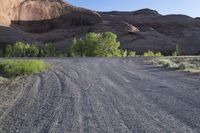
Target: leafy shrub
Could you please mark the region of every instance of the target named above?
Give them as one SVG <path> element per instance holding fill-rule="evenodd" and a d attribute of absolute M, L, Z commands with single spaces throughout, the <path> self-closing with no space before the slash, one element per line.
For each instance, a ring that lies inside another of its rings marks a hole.
<path fill-rule="evenodd" d="M 37 60 L 7 60 L 5 61 L 1 61 L 0 64 L 0 70 L 2 71 L 4 76 L 7 77 L 19 76 L 24 75 L 28 75 L 34 73 L 40 72 L 45 70 L 46 66 L 46 65 L 43 61 Z"/>
<path fill-rule="evenodd" d="M 144 53 L 143 56 L 147 57 L 148 56 L 154 56 L 154 53 L 152 51 L 148 51 Z"/>
<path fill-rule="evenodd" d="M 42 57 L 50 57 L 63 56 L 63 53 L 60 51 L 59 51 L 56 49 L 54 44 L 50 43 L 45 44 L 45 46 L 43 47 L 37 47 L 36 45 L 32 44 L 30 44 L 18 41 L 19 42 L 17 42 L 13 45 L 8 45 L 5 50 L 6 51 L 5 54 L 6 57 L 39 57 L 37 56 Z"/>
<path fill-rule="evenodd" d="M 123 53 L 124 55 L 125 53 L 118 49 L 120 45 L 121 44 L 117 41 L 117 37 L 114 33 L 108 32 L 104 32 L 106 33 L 89 33 L 87 34 L 85 39 L 79 38 L 81 39 L 76 39 L 76 38 L 72 41 L 71 52 L 73 56 L 91 56 L 96 57 L 94 56 L 105 57 L 119 56 Z"/>
<path fill-rule="evenodd" d="M 37 46 L 28 44 L 23 42 L 18 42 L 20 41 L 16 42 L 12 47 L 12 45 L 8 45 L 6 48 L 6 56 L 9 57 L 34 57 L 38 56 L 39 50 L 39 48 Z"/>
<path fill-rule="evenodd" d="M 163 56 L 161 52 L 158 52 L 153 55 L 155 56 L 159 56 L 157 57 Z"/>
<path fill-rule="evenodd" d="M 120 58 L 121 57 L 127 57 L 128 52 L 126 51 L 128 50 L 120 50 L 121 54 Z"/>
<path fill-rule="evenodd" d="M 155 53 L 149 50 L 150 51 L 144 52 L 143 56 L 148 57 L 158 56 L 162 56 L 161 52 L 159 52 Z"/>
<path fill-rule="evenodd" d="M 34 57 L 38 56 L 39 52 L 39 48 L 37 46 L 33 45 L 28 45 L 26 51 L 26 56 L 30 57 Z"/>
<path fill-rule="evenodd" d="M 134 51 L 128 51 L 127 56 L 130 57 L 135 57 L 136 56 L 136 52 Z"/>

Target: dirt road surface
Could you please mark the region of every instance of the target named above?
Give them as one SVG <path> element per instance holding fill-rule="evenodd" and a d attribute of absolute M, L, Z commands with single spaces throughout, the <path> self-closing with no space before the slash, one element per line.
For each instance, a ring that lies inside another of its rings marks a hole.
<path fill-rule="evenodd" d="M 103 58 L 71 58 L 67 59 L 46 59 L 45 61 L 53 65 L 54 69 L 27 77 L 26 84 L 22 86 L 22 92 L 18 95 L 17 99 L 0 117 L 0 132 L 3 133 L 173 133 L 200 133 L 200 76 L 197 74 L 193 74 L 162 68 L 155 67 L 144 62 L 144 59 L 136 58 L 119 59 Z"/>

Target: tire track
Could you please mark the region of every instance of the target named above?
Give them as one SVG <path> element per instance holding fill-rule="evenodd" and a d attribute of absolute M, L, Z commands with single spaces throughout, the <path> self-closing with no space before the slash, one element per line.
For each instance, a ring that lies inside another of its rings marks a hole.
<path fill-rule="evenodd" d="M 191 92 L 186 89 L 191 90 L 199 84 L 197 80 L 193 80 L 192 77 L 186 77 L 178 72 L 163 72 L 164 69 L 157 70 L 156 73 L 152 71 L 153 67 L 143 64 L 141 59 L 135 58 L 127 58 L 122 59 L 114 58 L 72 58 L 68 59 L 48 59 L 47 61 L 56 67 L 47 72 L 31 76 L 25 85 L 19 98 L 10 109 L 5 112 L 0 118 L 0 132 L 4 133 L 17 132 L 27 133 L 30 132 L 41 133 L 39 132 L 60 133 L 64 132 L 69 133 L 123 133 L 141 132 L 156 133 L 167 133 L 171 132 L 182 133 L 196 133 L 200 131 L 200 119 L 199 115 L 200 111 L 198 96 L 200 96 L 200 92 L 197 90 Z"/>

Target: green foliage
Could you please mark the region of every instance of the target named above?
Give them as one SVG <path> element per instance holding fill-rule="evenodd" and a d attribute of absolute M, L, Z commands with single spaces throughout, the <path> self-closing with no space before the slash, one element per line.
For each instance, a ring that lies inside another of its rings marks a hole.
<path fill-rule="evenodd" d="M 157 57 L 163 56 L 161 52 L 158 52 L 153 55 L 155 56 L 159 56 Z"/>
<path fill-rule="evenodd" d="M 81 39 L 77 40 L 76 38 L 72 41 L 71 52 L 72 56 L 81 56 L 81 57 L 85 56 L 86 52 L 86 47 L 85 49 L 86 45 L 85 42 Z"/>
<path fill-rule="evenodd" d="M 13 55 L 13 49 L 12 45 L 9 45 L 7 46 L 5 52 L 6 50 L 6 57 L 12 57 Z"/>
<path fill-rule="evenodd" d="M 45 45 L 43 49 L 43 56 L 48 57 L 55 57 L 57 52 L 57 51 L 54 44 L 52 43 L 49 43 L 45 44 Z"/>
<path fill-rule="evenodd" d="M 6 56 L 9 57 L 36 57 L 38 55 L 39 51 L 38 47 L 34 45 L 32 45 L 22 42 L 17 42 L 12 46 L 13 45 L 9 45 L 7 46 L 5 52 L 6 50 Z"/>
<path fill-rule="evenodd" d="M 46 65 L 43 61 L 37 60 L 7 60 L 5 61 L 1 61 L 0 64 L 0 70 L 4 73 L 2 74 L 6 77 L 20 76 L 24 75 L 28 75 L 34 73 L 40 72 L 45 70 L 46 66 Z"/>
<path fill-rule="evenodd" d="M 86 56 L 93 57 L 97 56 L 101 57 L 105 57 L 120 56 L 122 53 L 122 51 L 118 49 L 120 45 L 121 44 L 117 41 L 117 37 L 114 33 L 108 32 L 104 32 L 106 33 L 89 33 L 87 34 L 85 39 L 79 38 L 81 39 L 76 39 L 76 38 L 72 41 L 71 52 L 73 56 L 82 56 L 80 57 Z"/>
<path fill-rule="evenodd" d="M 149 50 L 150 51 L 145 52 L 143 55 L 143 56 L 148 57 L 159 56 L 157 57 L 162 56 L 164 56 L 160 53 L 162 52 L 159 52 L 155 53 Z"/>
<path fill-rule="evenodd" d="M 28 45 L 27 43 L 26 56 L 30 57 L 34 57 L 38 56 L 39 52 L 39 48 L 37 46 L 33 45 Z"/>
<path fill-rule="evenodd" d="M 27 44 L 23 42 L 16 42 L 13 47 L 13 53 L 14 57 L 25 57 L 26 55 L 26 51 L 28 48 L 29 47 L 28 44 Z"/>
<path fill-rule="evenodd" d="M 126 51 L 128 50 L 120 50 L 121 54 L 120 58 L 121 57 L 127 57 L 128 52 Z"/>
<path fill-rule="evenodd" d="M 45 44 L 45 46 L 43 47 L 37 47 L 36 45 L 32 44 L 25 43 L 23 42 L 18 42 L 20 41 L 17 42 L 13 45 L 8 45 L 5 50 L 5 56 L 8 57 L 39 57 L 37 56 L 42 57 L 48 57 L 63 56 L 62 52 L 61 52 L 57 50 L 56 49 L 54 45 L 55 44 L 49 43 Z"/>
<path fill-rule="evenodd" d="M 134 51 L 128 51 L 127 56 L 130 57 L 135 57 L 136 56 L 136 52 Z"/>

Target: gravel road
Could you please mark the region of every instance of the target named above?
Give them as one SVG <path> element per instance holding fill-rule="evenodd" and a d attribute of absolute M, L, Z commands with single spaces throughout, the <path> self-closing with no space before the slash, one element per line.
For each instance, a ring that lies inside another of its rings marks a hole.
<path fill-rule="evenodd" d="M 8 108 L 0 117 L 0 132 L 3 133 L 173 133 L 200 133 L 200 75 L 194 74 L 186 73 L 168 69 L 155 67 L 144 62 L 144 59 L 140 58 L 113 59 L 109 58 L 71 58 L 67 59 L 46 59 L 45 61 L 55 66 L 52 70 L 39 74 L 37 74 L 27 77 L 25 86 L 23 85 L 22 91 L 13 105 Z"/>

